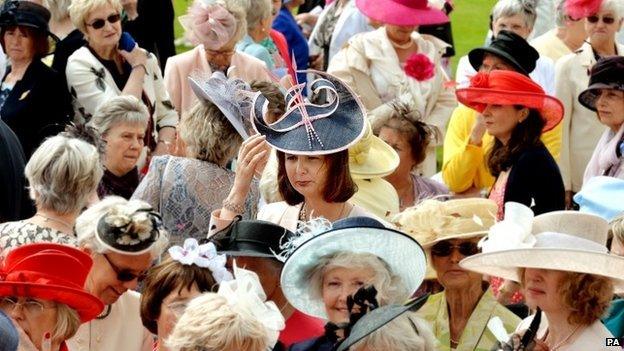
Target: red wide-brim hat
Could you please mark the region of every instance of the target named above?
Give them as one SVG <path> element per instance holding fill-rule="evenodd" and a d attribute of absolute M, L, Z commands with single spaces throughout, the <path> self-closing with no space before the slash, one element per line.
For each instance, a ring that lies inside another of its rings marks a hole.
<path fill-rule="evenodd" d="M 104 308 L 104 304 L 96 297 L 87 292 L 83 287 L 92 264 L 91 256 L 75 248 L 59 244 L 41 243 L 21 246 L 9 252 L 0 270 L 0 296 L 31 297 L 65 304 L 77 311 L 82 323 L 87 322 L 98 316 Z"/>
<path fill-rule="evenodd" d="M 516 105 L 538 110 L 545 122 L 542 133 L 553 129 L 561 122 L 564 112 L 564 108 L 562 103 L 557 98 L 547 95 L 541 87 L 528 77 L 520 73 L 512 71 L 495 70 L 488 73 L 478 73 L 471 79 L 470 87 L 456 90 L 456 95 L 459 102 L 481 113 L 485 110 L 486 106 L 490 104 L 503 105 Z"/>
<path fill-rule="evenodd" d="M 428 4 L 428 0 L 356 0 L 356 5 L 361 12 L 368 17 L 381 23 L 399 26 L 406 26 L 427 25 L 447 23 L 450 21 L 448 17 L 443 11 L 433 8 Z"/>

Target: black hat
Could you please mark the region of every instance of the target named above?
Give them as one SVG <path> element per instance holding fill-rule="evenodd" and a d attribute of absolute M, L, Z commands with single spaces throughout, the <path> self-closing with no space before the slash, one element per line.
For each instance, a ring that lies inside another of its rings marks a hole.
<path fill-rule="evenodd" d="M 4 28 L 10 26 L 20 26 L 29 27 L 43 32 L 48 35 L 50 43 L 50 53 L 53 52 L 54 44 L 59 40 L 57 36 L 50 32 L 48 23 L 51 17 L 49 10 L 42 6 L 33 2 L 24 0 L 8 0 L 2 7 L 0 11 L 0 27 Z"/>
<path fill-rule="evenodd" d="M 352 328 L 348 337 L 343 341 L 341 343 L 337 349 L 337 351 L 344 351 L 349 350 L 349 348 L 370 334 L 381 328 L 408 311 L 416 312 L 428 300 L 429 293 L 418 298 L 409 301 L 403 305 L 388 305 L 377 308 L 367 313 L 359 319 Z M 414 324 L 415 332 L 419 334 L 419 332 Z"/>
<path fill-rule="evenodd" d="M 515 67 L 517 71 L 527 76 L 536 68 L 536 63 L 540 56 L 538 52 L 523 38 L 515 33 L 505 30 L 501 30 L 488 46 L 471 50 L 468 55 L 470 63 L 477 72 L 482 64 L 485 53 L 493 54 L 504 59 Z"/>
<path fill-rule="evenodd" d="M 588 88 L 579 94 L 578 100 L 581 104 L 591 110 L 596 111 L 595 102 L 599 95 L 599 90 L 604 89 L 611 89 L 624 91 L 624 57 L 620 56 L 611 56 L 613 57 L 602 58 L 595 64 L 591 70 L 591 74 Z"/>
<path fill-rule="evenodd" d="M 219 253 L 223 253 L 229 256 L 243 256 L 273 258 L 281 253 L 281 243 L 286 241 L 295 234 L 280 226 L 270 222 L 258 220 L 241 220 L 241 216 L 237 216 L 229 226 L 211 236 L 208 240 L 214 243 Z"/>

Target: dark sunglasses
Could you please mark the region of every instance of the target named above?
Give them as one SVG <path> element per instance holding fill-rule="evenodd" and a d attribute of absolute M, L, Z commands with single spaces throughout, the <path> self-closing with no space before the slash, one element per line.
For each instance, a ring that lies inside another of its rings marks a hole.
<path fill-rule="evenodd" d="M 101 254 L 107 261 L 110 266 L 117 275 L 117 280 L 124 282 L 129 282 L 135 279 L 139 282 L 143 281 L 146 275 L 146 272 L 143 272 L 137 275 L 129 270 L 125 269 L 121 269 L 114 264 L 112 262 L 106 254 Z"/>
<path fill-rule="evenodd" d="M 606 17 L 602 17 L 602 22 L 605 24 L 612 24 L 615 22 L 615 18 L 614 17 L 610 17 L 604 16 Z M 595 15 L 587 17 L 587 21 L 591 23 L 597 23 L 601 18 L 598 16 Z"/>
<path fill-rule="evenodd" d="M 90 26 L 95 29 L 100 29 L 104 27 L 107 21 L 112 24 L 118 22 L 120 19 L 120 14 L 113 14 L 104 19 L 98 19 L 94 20 L 91 24 L 87 24 L 87 26 Z"/>
<path fill-rule="evenodd" d="M 458 245 L 454 245 L 447 241 L 441 241 L 432 246 L 431 250 L 431 254 L 435 256 L 441 257 L 445 257 L 450 256 L 453 250 L 456 249 L 464 256 L 471 256 L 477 254 L 480 250 L 476 242 L 463 242 Z"/>

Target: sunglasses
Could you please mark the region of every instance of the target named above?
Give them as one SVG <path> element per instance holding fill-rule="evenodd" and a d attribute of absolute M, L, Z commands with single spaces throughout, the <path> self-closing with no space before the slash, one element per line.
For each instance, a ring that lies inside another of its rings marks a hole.
<path fill-rule="evenodd" d="M 446 257 L 451 255 L 453 250 L 456 249 L 464 256 L 471 256 L 477 254 L 480 250 L 476 242 L 463 242 L 458 245 L 454 245 L 447 241 L 441 241 L 432 246 L 431 250 L 431 254 L 435 256 L 442 257 Z"/>
<path fill-rule="evenodd" d="M 106 22 L 107 21 L 112 24 L 113 24 L 119 21 L 121 17 L 120 14 L 113 14 L 104 19 L 98 19 L 94 20 L 91 24 L 87 24 L 87 26 L 89 26 L 97 30 L 102 28 L 105 26 Z"/>
<path fill-rule="evenodd" d="M 596 23 L 600 21 L 602 18 L 602 22 L 609 25 L 614 23 L 615 22 L 615 18 L 613 17 L 609 17 L 605 16 L 601 18 L 598 16 L 595 15 L 587 17 L 587 21 L 590 23 Z"/>
<path fill-rule="evenodd" d="M 107 261 L 110 266 L 117 275 L 117 280 L 124 282 L 128 282 L 132 281 L 136 279 L 139 282 L 143 281 L 145 277 L 147 272 L 143 272 L 138 275 L 134 273 L 127 269 L 122 269 L 115 265 L 109 258 L 106 254 L 101 254 Z"/>

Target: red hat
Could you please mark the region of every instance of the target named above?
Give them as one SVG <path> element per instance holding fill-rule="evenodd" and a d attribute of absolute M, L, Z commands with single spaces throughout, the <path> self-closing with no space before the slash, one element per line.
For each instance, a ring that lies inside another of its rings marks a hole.
<path fill-rule="evenodd" d="M 23 245 L 10 251 L 0 268 L 0 296 L 12 296 L 33 297 L 65 304 L 77 311 L 83 323 L 91 320 L 100 314 L 104 308 L 104 304 L 96 297 L 84 290 L 84 283 L 92 265 L 92 260 L 89 255 L 75 248 L 59 244 L 43 243 Z"/>
<path fill-rule="evenodd" d="M 450 18 L 441 10 L 430 7 L 427 0 L 356 0 L 356 5 L 361 12 L 366 16 L 381 23 L 399 26 L 405 26 L 426 25 L 448 23 Z"/>
<path fill-rule="evenodd" d="M 538 110 L 545 121 L 543 132 L 549 131 L 559 124 L 563 117 L 564 108 L 561 102 L 557 98 L 547 95 L 541 87 L 527 76 L 517 72 L 505 70 L 495 70 L 488 73 L 479 72 L 471 78 L 470 87 L 456 90 L 456 95 L 459 102 L 479 112 L 483 112 L 488 104 L 507 105 L 517 105 Z"/>

